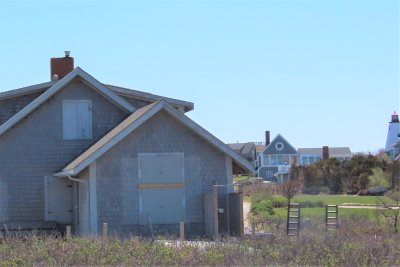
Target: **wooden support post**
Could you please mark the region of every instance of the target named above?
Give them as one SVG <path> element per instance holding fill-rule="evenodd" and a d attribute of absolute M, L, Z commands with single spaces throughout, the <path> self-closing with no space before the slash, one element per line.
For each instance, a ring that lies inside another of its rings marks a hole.
<path fill-rule="evenodd" d="M 214 185 L 213 188 L 213 196 L 214 214 L 214 239 L 218 239 L 219 234 L 218 219 L 218 187 Z"/>
<path fill-rule="evenodd" d="M 185 237 L 184 224 L 184 222 L 180 222 L 180 241 L 184 241 Z"/>
<path fill-rule="evenodd" d="M 66 228 L 66 238 L 69 239 L 71 238 L 71 225 L 67 225 Z"/>
<path fill-rule="evenodd" d="M 230 234 L 234 236 L 242 236 L 244 235 L 244 231 L 243 204 L 243 197 L 241 193 L 230 193 L 229 196 L 229 213 L 230 221 L 229 219 L 230 227 Z"/>
<path fill-rule="evenodd" d="M 206 192 L 204 195 L 204 209 L 205 229 L 206 233 L 209 238 L 216 239 L 218 238 L 218 203 L 217 186 L 213 186 L 211 192 Z"/>
<path fill-rule="evenodd" d="M 252 230 L 251 228 L 252 233 L 251 233 L 254 238 L 255 234 L 256 228 L 256 223 L 253 221 L 251 224 Z"/>
<path fill-rule="evenodd" d="M 102 227 L 103 225 L 103 234 L 102 232 L 103 238 L 108 238 L 108 223 L 103 223 Z"/>

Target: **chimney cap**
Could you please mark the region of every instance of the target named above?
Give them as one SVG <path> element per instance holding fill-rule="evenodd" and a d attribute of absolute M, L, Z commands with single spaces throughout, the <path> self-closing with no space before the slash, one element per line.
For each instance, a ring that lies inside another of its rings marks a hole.
<path fill-rule="evenodd" d="M 67 50 L 63 52 L 65 52 L 65 57 L 69 57 L 70 56 L 70 52 L 71 51 Z"/>

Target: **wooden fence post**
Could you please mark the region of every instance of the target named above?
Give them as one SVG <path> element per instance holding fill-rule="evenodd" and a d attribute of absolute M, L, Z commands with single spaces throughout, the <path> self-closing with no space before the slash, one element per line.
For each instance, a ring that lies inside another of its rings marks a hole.
<path fill-rule="evenodd" d="M 209 238 L 217 239 L 219 230 L 218 229 L 218 205 L 217 186 L 213 186 L 212 188 L 212 192 L 206 192 L 204 195 L 204 211 L 205 229 L 206 233 Z"/>
<path fill-rule="evenodd" d="M 66 238 L 69 239 L 71 238 L 71 225 L 67 225 L 66 228 Z"/>
<path fill-rule="evenodd" d="M 102 235 L 103 233 L 103 238 L 107 239 L 108 237 L 108 224 L 107 223 L 103 223 L 102 227 L 103 225 L 103 232 Z"/>
<path fill-rule="evenodd" d="M 229 211 L 230 221 L 229 219 L 230 227 L 230 234 L 234 236 L 243 236 L 244 234 L 244 228 L 243 207 L 243 195 L 240 193 L 230 193 L 229 196 Z"/>
<path fill-rule="evenodd" d="M 219 231 L 218 214 L 218 187 L 214 185 L 213 188 L 213 200 L 214 210 L 213 208 L 214 216 L 214 239 L 218 239 Z"/>
<path fill-rule="evenodd" d="M 184 241 L 185 237 L 184 224 L 184 222 L 180 222 L 180 241 Z"/>

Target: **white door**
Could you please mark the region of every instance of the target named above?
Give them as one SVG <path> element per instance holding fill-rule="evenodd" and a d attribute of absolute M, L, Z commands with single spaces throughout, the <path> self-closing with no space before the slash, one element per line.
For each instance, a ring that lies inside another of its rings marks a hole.
<path fill-rule="evenodd" d="M 68 179 L 49 176 L 45 176 L 45 221 L 54 221 L 58 223 L 65 224 L 71 224 L 72 220 L 72 183 Z"/>

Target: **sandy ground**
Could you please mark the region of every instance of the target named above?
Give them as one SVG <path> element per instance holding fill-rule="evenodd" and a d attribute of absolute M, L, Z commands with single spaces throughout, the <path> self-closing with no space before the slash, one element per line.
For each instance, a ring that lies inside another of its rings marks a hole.
<path fill-rule="evenodd" d="M 249 220 L 247 219 L 250 212 L 251 203 L 249 202 L 243 201 L 243 210 L 244 226 L 245 228 L 249 228 L 250 230 L 251 226 Z"/>

